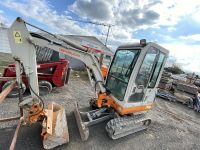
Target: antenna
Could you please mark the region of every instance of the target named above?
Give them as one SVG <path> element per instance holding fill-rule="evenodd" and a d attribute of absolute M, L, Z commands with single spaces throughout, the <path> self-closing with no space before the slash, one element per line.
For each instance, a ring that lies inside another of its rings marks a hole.
<path fill-rule="evenodd" d="M 106 36 L 106 40 L 104 45 L 107 46 L 108 37 L 109 37 L 110 28 L 115 25 L 110 24 L 107 24 L 94 21 L 79 19 L 65 18 L 68 20 L 79 22 L 81 22 L 91 24 L 103 26 L 109 27 L 108 28 Z"/>
<path fill-rule="evenodd" d="M 109 34 L 109 33 L 111 26 L 110 24 L 108 27 L 108 29 L 106 37 L 105 46 L 107 46 L 107 42 Z"/>

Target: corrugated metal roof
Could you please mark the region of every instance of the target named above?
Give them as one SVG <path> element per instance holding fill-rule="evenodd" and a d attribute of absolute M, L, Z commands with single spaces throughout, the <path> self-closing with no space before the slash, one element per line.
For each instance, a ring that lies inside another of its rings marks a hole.
<path fill-rule="evenodd" d="M 111 55 L 113 55 L 113 52 L 98 39 L 97 38 L 93 36 L 89 36 L 75 35 L 61 35 L 68 38 L 69 38 L 75 42 L 77 42 L 81 45 L 87 47 L 93 48 L 97 50 L 102 51 L 106 54 Z"/>
<path fill-rule="evenodd" d="M 0 28 L 0 36 L 1 34 L 0 39 L 0 52 L 9 53 L 11 53 L 11 51 L 8 38 L 7 28 L 1 27 Z"/>

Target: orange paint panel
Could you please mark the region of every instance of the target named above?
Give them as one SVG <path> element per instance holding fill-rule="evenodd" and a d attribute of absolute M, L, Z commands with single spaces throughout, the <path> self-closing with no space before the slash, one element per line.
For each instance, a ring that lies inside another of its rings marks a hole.
<path fill-rule="evenodd" d="M 144 111 L 146 111 L 152 108 L 153 107 L 153 103 L 151 104 L 139 106 L 135 106 L 127 108 L 125 108 L 112 99 L 111 97 L 106 95 L 106 93 L 101 93 L 103 94 L 99 94 L 99 98 L 97 100 L 97 106 L 100 107 L 105 106 L 114 108 L 120 115 L 132 114 L 133 113 Z M 107 100 L 106 103 L 103 103 L 103 100 Z"/>
<path fill-rule="evenodd" d="M 103 77 L 106 78 L 108 74 L 108 67 L 106 65 L 102 65 L 101 70 Z"/>
<path fill-rule="evenodd" d="M 122 108 L 122 110 L 120 114 L 128 114 L 137 112 L 146 111 L 150 109 L 151 109 L 153 104 L 148 105 L 138 106 L 127 108 Z"/>

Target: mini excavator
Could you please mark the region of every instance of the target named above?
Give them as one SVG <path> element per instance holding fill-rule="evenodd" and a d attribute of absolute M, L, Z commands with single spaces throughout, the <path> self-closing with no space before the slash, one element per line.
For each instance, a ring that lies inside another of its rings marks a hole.
<path fill-rule="evenodd" d="M 29 81 L 29 86 L 31 93 L 31 98 L 24 99 L 19 105 L 19 107 L 26 109 L 27 113 L 24 117 L 24 122 L 29 123 L 42 122 L 42 127 L 43 145 L 45 149 L 49 149 L 65 143 L 69 142 L 69 137 L 65 109 L 54 101 L 49 104 L 47 109 L 44 108 L 44 103 L 42 99 L 39 95 L 36 58 L 36 47 L 49 48 L 61 53 L 82 61 L 86 66 L 90 82 L 96 92 L 96 97 L 90 100 L 90 105 L 92 109 L 89 111 L 81 111 L 77 103 L 74 112 L 82 141 L 86 141 L 89 136 L 89 127 L 104 121 L 108 121 L 105 128 L 108 134 L 111 139 L 116 139 L 147 129 L 151 122 L 151 119 L 145 114 L 153 107 L 157 90 L 157 86 L 160 80 L 169 51 L 155 43 L 148 42 L 144 39 L 138 43 L 119 46 L 116 51 L 110 66 L 106 79 L 103 77 L 100 65 L 95 55 L 90 49 L 77 44 L 68 38 L 50 33 L 31 24 L 18 17 L 9 29 L 9 40 L 12 54 L 16 64 L 16 73 L 18 86 L 21 87 L 22 84 L 21 75 L 24 71 Z M 43 33 L 29 32 L 27 25 L 42 31 Z"/>

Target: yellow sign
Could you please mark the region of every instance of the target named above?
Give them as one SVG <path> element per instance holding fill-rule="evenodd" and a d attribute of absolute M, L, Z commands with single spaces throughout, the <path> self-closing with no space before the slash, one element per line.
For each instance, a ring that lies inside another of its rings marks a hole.
<path fill-rule="evenodd" d="M 14 31 L 13 33 L 15 41 L 15 43 L 19 43 L 17 44 L 22 43 L 22 39 L 20 31 Z"/>

